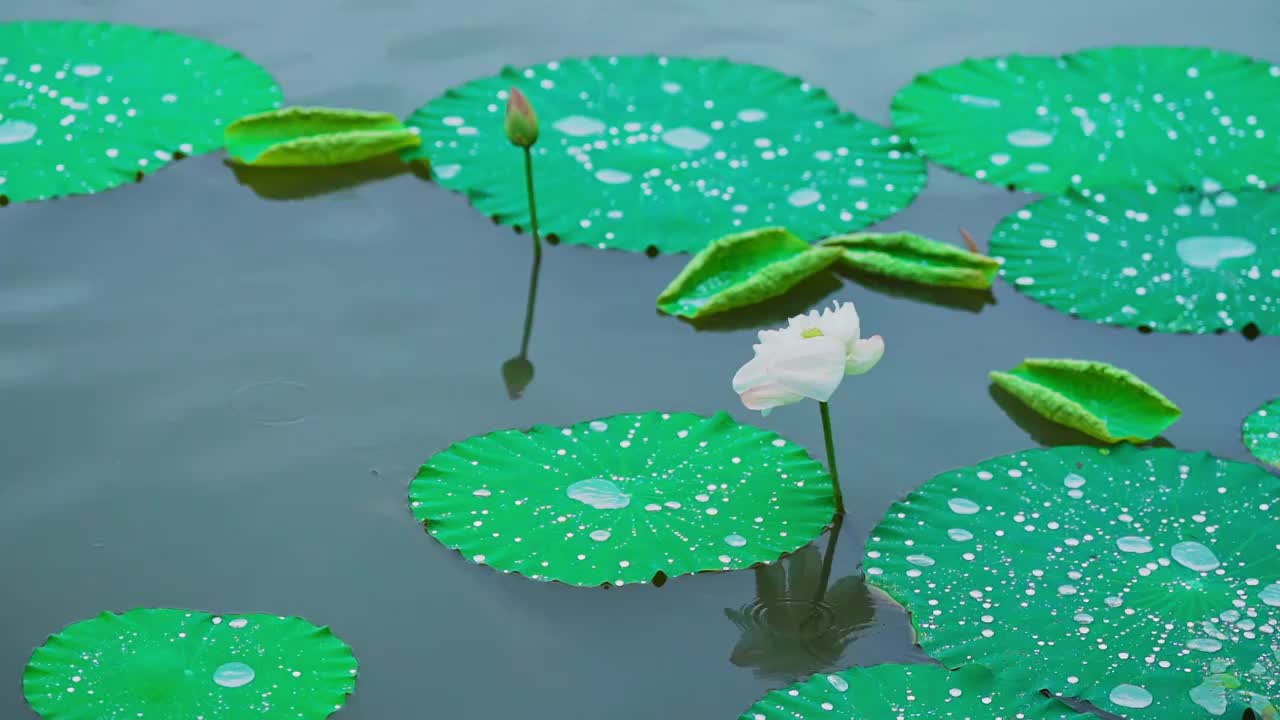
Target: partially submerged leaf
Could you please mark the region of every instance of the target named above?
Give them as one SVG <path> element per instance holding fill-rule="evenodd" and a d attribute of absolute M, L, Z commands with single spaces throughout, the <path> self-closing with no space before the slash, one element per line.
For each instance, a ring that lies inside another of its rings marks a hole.
<path fill-rule="evenodd" d="M 204 718 L 224 720 L 264 720 L 268 718 L 322 720 L 341 708 L 356 686 L 357 662 L 349 647 L 326 627 L 318 627 L 300 618 L 254 614 L 217 615 L 191 610 L 167 609 L 137 609 L 122 613 L 106 612 L 68 627 L 34 651 L 23 675 L 23 692 L 32 709 L 45 720 L 152 718 Z"/>
<path fill-rule="evenodd" d="M 766 228 L 720 238 L 698 253 L 658 297 L 657 306 L 664 313 L 689 318 L 697 318 L 757 303 L 782 294 L 812 275 L 826 268 L 838 259 L 840 252 L 829 248 L 814 247 L 782 228 Z"/>
<path fill-rule="evenodd" d="M 313 107 L 290 107 L 241 118 L 224 129 L 228 156 L 242 163 L 261 166 L 327 166 L 358 162 L 389 153 L 419 146 L 421 142 L 416 131 L 407 127 L 395 116 L 387 113 Z"/>
<path fill-rule="evenodd" d="M 953 671 L 934 665 L 884 664 L 870 667 L 855 667 L 833 674 L 817 674 L 804 682 L 770 692 L 741 716 L 739 720 L 973 720 L 977 718 L 1018 718 L 1022 720 L 1087 720 L 1093 716 L 1078 713 L 1056 699 L 1046 698 L 1033 690 L 1003 682 L 987 669 L 975 665 Z"/>
<path fill-rule="evenodd" d="M 650 413 L 611 416 L 563 428 L 539 425 L 527 431 L 504 430 L 460 441 L 430 458 L 409 485 L 411 513 L 435 539 L 476 563 L 539 580 L 586 586 L 635 584 L 697 572 L 742 569 L 792 553 L 820 534 L 833 518 L 835 510 L 831 477 L 804 449 L 762 429 L 736 423 L 725 413 L 704 417 L 688 413 Z"/>
<path fill-rule="evenodd" d="M 1280 479 L 1257 466 L 1179 450 L 1122 445 L 1115 448 L 1064 447 L 1015 453 L 940 474 L 891 507 L 870 534 L 865 571 L 869 579 L 909 610 L 920 647 L 949 668 L 978 663 L 998 670 L 1004 682 L 1088 701 L 1108 712 L 1136 719 L 1210 720 L 1217 717 L 1240 717 L 1245 707 L 1266 708 L 1280 693 L 1280 656 L 1274 647 L 1280 615 L 1280 554 L 1276 550 Z"/>
<path fill-rule="evenodd" d="M 843 262 L 854 269 L 927 285 L 972 289 L 989 289 L 1000 265 L 996 259 L 908 232 L 879 233 L 863 232 L 833 237 L 823 241 L 820 246 L 841 248 Z"/>
<path fill-rule="evenodd" d="M 1066 359 L 1028 359 L 1008 372 L 991 371 L 991 381 L 1018 398 L 1045 417 L 1106 442 L 1144 442 L 1159 435 L 1180 417 L 1181 410 L 1159 392 L 1132 373 L 1103 362 Z"/>
<path fill-rule="evenodd" d="M 1245 445 L 1255 457 L 1274 468 L 1280 469 L 1280 397 L 1259 408 L 1245 419 L 1242 428 L 1242 438 Z"/>

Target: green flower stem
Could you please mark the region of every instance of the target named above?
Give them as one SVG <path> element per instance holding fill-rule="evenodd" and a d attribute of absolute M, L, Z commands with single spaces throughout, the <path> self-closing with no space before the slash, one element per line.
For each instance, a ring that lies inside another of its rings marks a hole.
<path fill-rule="evenodd" d="M 537 219 L 533 172 L 533 165 L 531 149 L 525 146 L 524 153 L 526 185 L 530 216 L 534 258 L 531 273 L 523 335 L 521 344 L 520 357 L 526 358 L 531 335 L 542 254 L 542 249 Z"/>
<path fill-rule="evenodd" d="M 843 514 L 837 514 L 829 532 L 828 541 L 824 554 L 821 576 L 814 597 L 815 604 L 820 603 L 824 600 L 832 571 L 835 552 L 840 536 L 844 519 Z"/>
<path fill-rule="evenodd" d="M 824 434 L 829 471 L 832 480 L 836 510 L 836 518 L 842 518 L 845 514 L 845 508 L 842 491 L 839 479 L 830 420 L 829 407 L 827 402 L 819 402 Z"/>

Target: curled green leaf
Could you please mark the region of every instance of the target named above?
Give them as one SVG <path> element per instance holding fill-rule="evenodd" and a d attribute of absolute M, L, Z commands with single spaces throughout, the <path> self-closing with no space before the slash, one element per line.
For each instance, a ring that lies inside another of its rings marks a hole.
<path fill-rule="evenodd" d="M 658 297 L 657 306 L 662 313 L 694 319 L 761 302 L 784 293 L 804 280 L 834 263 L 842 254 L 838 249 L 812 246 L 783 228 L 771 227 L 728 236 L 717 240 L 696 255 Z"/>
<path fill-rule="evenodd" d="M 971 289 L 989 289 L 1000 266 L 999 260 L 908 232 L 883 233 L 859 232 L 830 238 L 819 244 L 825 247 L 836 247 L 842 249 L 842 262 L 854 269 L 926 285 Z"/>
<path fill-rule="evenodd" d="M 291 107 L 241 118 L 227 127 L 224 132 L 228 155 L 240 163 L 262 166 L 329 166 L 357 162 L 408 148 L 418 147 L 421 142 L 417 132 L 405 126 L 398 118 L 388 113 L 312 107 Z"/>
<path fill-rule="evenodd" d="M 1181 411 L 1174 403 L 1132 373 L 1103 362 L 1065 359 L 1028 359 L 1008 372 L 993 371 L 989 374 L 993 383 L 1016 397 L 1046 418 L 1106 442 L 1144 442 L 1156 437 L 1180 417 Z"/>

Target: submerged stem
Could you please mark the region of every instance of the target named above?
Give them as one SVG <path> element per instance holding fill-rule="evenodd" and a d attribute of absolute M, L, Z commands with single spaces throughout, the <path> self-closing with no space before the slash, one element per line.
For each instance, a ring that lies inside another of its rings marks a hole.
<path fill-rule="evenodd" d="M 815 595 L 815 602 L 820 603 L 824 600 L 833 567 L 833 561 L 836 548 L 840 535 L 844 518 L 844 514 L 837 514 L 831 527 L 824 556 L 821 575 Z"/>
<path fill-rule="evenodd" d="M 828 464 L 828 469 L 832 479 L 836 511 L 837 518 L 845 516 L 845 506 L 837 468 L 828 402 L 820 402 L 820 411 L 823 427 Z"/>

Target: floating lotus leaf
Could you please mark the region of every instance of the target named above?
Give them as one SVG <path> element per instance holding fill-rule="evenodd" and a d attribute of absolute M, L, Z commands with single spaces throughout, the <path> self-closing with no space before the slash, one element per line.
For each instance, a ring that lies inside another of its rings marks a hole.
<path fill-rule="evenodd" d="M 1015 453 L 937 476 L 887 511 L 868 543 L 866 575 L 910 611 L 921 647 L 949 668 L 974 663 L 1000 669 L 1002 679 L 1025 688 L 1081 698 L 1124 717 L 1190 720 L 1222 716 L 1239 718 L 1247 706 L 1267 716 L 1280 691 L 1280 655 L 1277 651 L 1280 597 L 1280 479 L 1255 466 L 1171 449 L 1141 449 L 1126 445 L 1111 449 L 1064 447 Z"/>
<path fill-rule="evenodd" d="M 438 541 L 478 563 L 544 581 L 554 580 L 577 586 L 637 583 L 703 571 L 739 569 L 775 560 L 813 540 L 832 520 L 835 510 L 831 478 L 802 448 L 764 430 L 737 424 L 724 413 L 708 418 L 683 412 L 615 416 L 566 427 L 536 426 L 528 431 L 507 430 L 467 439 L 432 457 L 409 485 L 411 512 Z"/>
<path fill-rule="evenodd" d="M 1245 419 L 1242 429 L 1243 442 L 1252 454 L 1260 460 L 1276 468 L 1280 468 L 1280 397 L 1264 405 Z"/>
<path fill-rule="evenodd" d="M 391 114 L 356 110 L 306 107 L 291 107 L 241 118 L 227 127 L 225 133 L 228 156 L 245 164 L 265 166 L 328 166 L 358 162 L 389 153 L 421 145 L 417 133 Z"/>
<path fill-rule="evenodd" d="M 1015 687 L 997 683 L 990 672 L 978 666 L 967 667 L 953 672 L 935 665 L 912 665 L 884 664 L 871 667 L 848 669 L 835 674 L 818 674 L 801 683 L 770 692 L 741 716 L 740 720 L 973 720 L 981 718 L 1032 720 L 1085 720 L 1093 716 L 1076 713 L 1058 700 L 1023 692 Z"/>
<path fill-rule="evenodd" d="M 870 225 L 905 208 L 925 185 L 925 164 L 890 130 L 840 111 L 825 92 L 769 68 L 720 60 L 640 56 L 564 59 L 524 69 L 506 68 L 501 74 L 460 85 L 416 111 L 407 122 L 421 129 L 423 147 L 405 154 L 407 159 L 430 158 L 436 180 L 445 187 L 465 193 L 477 209 L 503 223 L 526 227 L 529 222 L 520 150 L 510 145 L 502 127 L 509 87 L 516 86 L 528 96 L 542 127 L 534 149 L 539 228 L 569 243 L 636 251 L 696 252 L 723 235 L 758 227 L 782 225 L 809 240 Z"/>
<path fill-rule="evenodd" d="M 805 279 L 829 266 L 840 257 L 840 251 L 828 248 L 814 247 L 782 228 L 766 228 L 720 238 L 698 253 L 657 298 L 658 309 L 664 313 L 690 318 L 697 318 L 761 302 L 784 293 Z"/>
<path fill-rule="evenodd" d="M 984 181 L 1044 193 L 1060 193 L 1070 188 L 1260 188 L 1280 180 L 1280 116 L 1275 112 L 1274 99 L 1280 92 L 1280 66 L 1229 52 L 1187 47 L 1110 47 L 1056 57 L 1015 55 L 963 62 L 924 74 L 899 92 L 893 102 L 893 123 L 930 159 Z"/>
<path fill-rule="evenodd" d="M 135 720 L 139 718 L 205 718 L 212 720 L 320 720 L 340 709 L 355 687 L 357 663 L 349 647 L 328 630 L 300 619 L 265 615 L 213 615 L 198 611 L 167 609 L 138 609 L 118 614 L 108 612 L 68 627 L 34 652 L 23 676 L 24 693 L 33 710 L 46 720 Z"/>
<path fill-rule="evenodd" d="M 236 52 L 190 37 L 131 26 L 99 23 L 33 21 L 0 24 L 0 200 L 24 201 L 107 190 L 155 171 L 177 156 L 208 152 L 223 146 L 223 127 L 241 116 L 279 106 L 280 91 L 268 73 Z"/>
<path fill-rule="evenodd" d="M 841 248 L 843 262 L 851 268 L 920 284 L 967 289 L 989 289 L 999 267 L 999 262 L 992 258 L 908 232 L 882 233 L 865 232 L 838 236 L 823 241 L 821 245 Z"/>
<path fill-rule="evenodd" d="M 1046 418 L 1107 442 L 1144 442 L 1158 436 L 1180 417 L 1181 410 L 1157 390 L 1129 372 L 1103 362 L 1063 359 L 1028 359 L 1008 372 L 990 372 L 992 382 L 1021 400 Z"/>
<path fill-rule="evenodd" d="M 1084 197 L 1059 197 L 1040 200 L 1003 219 L 992 236 L 991 254 L 1004 260 L 1000 274 L 1026 295 L 1055 309 L 1098 322 L 1170 332 L 1204 333 L 1224 329 L 1248 331 L 1251 324 L 1264 334 L 1280 333 L 1280 195 L 1268 192 L 1220 193 L 1213 195 L 1116 191 Z"/>

